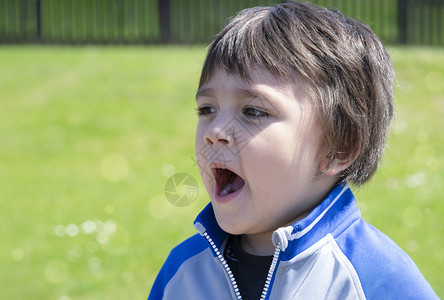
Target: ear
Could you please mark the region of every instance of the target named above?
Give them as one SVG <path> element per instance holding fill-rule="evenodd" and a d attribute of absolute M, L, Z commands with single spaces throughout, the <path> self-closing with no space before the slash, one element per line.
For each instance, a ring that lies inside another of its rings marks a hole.
<path fill-rule="evenodd" d="M 338 152 L 334 154 L 330 153 L 324 157 L 319 166 L 321 171 L 323 175 L 333 176 L 337 175 L 346 169 L 354 162 L 358 155 L 360 151 L 360 147 L 356 147 L 358 148 L 352 150 L 352 153 L 346 152 Z M 333 161 L 331 159 L 331 155 L 335 155 Z"/>
<path fill-rule="evenodd" d="M 357 155 L 357 151 L 356 154 L 350 155 L 345 154 L 347 153 L 340 152 L 336 154 L 336 158 L 334 160 L 331 164 L 331 165 L 323 169 L 326 171 L 322 172 L 326 175 L 332 176 L 337 175 L 341 172 L 349 167 L 354 161 Z"/>

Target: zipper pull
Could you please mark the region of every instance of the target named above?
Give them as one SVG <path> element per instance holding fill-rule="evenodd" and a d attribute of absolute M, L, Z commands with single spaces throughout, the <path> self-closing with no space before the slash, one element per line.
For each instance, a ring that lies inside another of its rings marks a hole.
<path fill-rule="evenodd" d="M 293 227 L 291 226 L 286 226 L 288 227 L 283 227 L 279 228 L 273 232 L 272 239 L 273 244 L 277 247 L 278 243 L 282 252 L 285 252 L 286 248 L 288 247 L 289 239 L 293 231 Z"/>
<path fill-rule="evenodd" d="M 206 229 L 200 222 L 196 222 L 194 225 L 195 228 L 203 237 L 205 232 L 206 232 Z"/>

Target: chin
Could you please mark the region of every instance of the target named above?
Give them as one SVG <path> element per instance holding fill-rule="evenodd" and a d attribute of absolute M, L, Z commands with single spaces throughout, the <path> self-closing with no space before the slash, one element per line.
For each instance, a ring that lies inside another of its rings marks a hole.
<path fill-rule="evenodd" d="M 241 226 L 238 224 L 240 223 L 233 220 L 226 220 L 228 219 L 222 217 L 218 217 L 217 212 L 216 215 L 216 219 L 218 224 L 221 228 L 221 229 L 229 234 L 234 235 L 240 235 L 245 233 L 246 232 L 245 229 Z"/>

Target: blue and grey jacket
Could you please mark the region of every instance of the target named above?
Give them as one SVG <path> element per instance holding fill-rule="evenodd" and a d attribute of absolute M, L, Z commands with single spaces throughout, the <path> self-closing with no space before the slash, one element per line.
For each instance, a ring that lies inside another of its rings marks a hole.
<path fill-rule="evenodd" d="M 410 257 L 397 246 L 393 241 L 362 219 L 352 192 L 346 184 L 336 186 L 321 204 L 314 209 L 307 217 L 290 226 L 277 229 L 272 238 L 276 251 L 262 295 L 263 299 L 438 299 L 428 282 L 424 278 Z M 148 300 L 163 299 L 242 299 L 233 276 L 223 256 L 227 235 L 217 224 L 211 203 L 197 217 L 194 224 L 199 233 L 185 241 L 172 250 L 156 279 L 149 296 Z"/>

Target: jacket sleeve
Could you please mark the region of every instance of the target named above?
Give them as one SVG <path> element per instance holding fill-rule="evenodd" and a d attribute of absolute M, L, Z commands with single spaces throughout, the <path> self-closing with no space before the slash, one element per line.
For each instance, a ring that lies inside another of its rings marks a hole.
<path fill-rule="evenodd" d="M 158 274 L 155 280 L 147 300 L 156 300 L 163 299 L 166 288 L 171 279 L 172 279 L 184 262 L 202 251 L 208 247 L 208 246 L 204 238 L 197 234 L 183 242 L 174 248 L 170 253 L 164 264 Z"/>
<path fill-rule="evenodd" d="M 166 273 L 166 263 L 165 263 L 158 274 L 155 280 L 147 300 L 159 300 L 163 298 L 164 290 L 166 285 L 168 281 Z"/>

